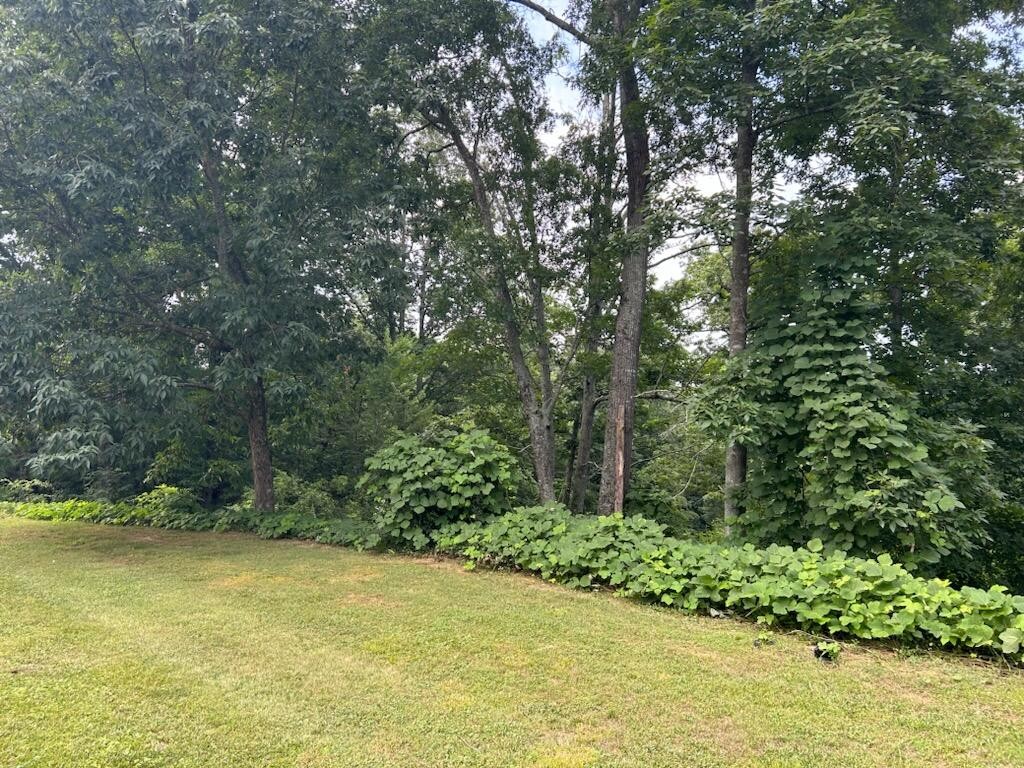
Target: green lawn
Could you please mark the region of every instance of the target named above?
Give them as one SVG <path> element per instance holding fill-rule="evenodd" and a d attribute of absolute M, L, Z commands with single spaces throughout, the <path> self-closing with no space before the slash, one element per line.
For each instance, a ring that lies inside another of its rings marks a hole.
<path fill-rule="evenodd" d="M 12 766 L 426 766 L 674 766 L 1024 766 L 1024 675 L 955 659 L 898 657 L 882 650 L 845 649 L 838 667 L 814 661 L 806 638 L 781 634 L 775 646 L 754 648 L 755 625 L 657 610 L 606 595 L 571 592 L 516 574 L 465 572 L 454 563 L 366 554 L 293 542 L 268 542 L 245 536 L 34 522 L 0 517 L 0 767 Z"/>

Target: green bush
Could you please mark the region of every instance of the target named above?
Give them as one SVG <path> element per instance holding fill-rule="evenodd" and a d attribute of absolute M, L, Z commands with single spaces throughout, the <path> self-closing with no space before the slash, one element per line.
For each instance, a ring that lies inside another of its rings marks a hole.
<path fill-rule="evenodd" d="M 72 499 L 66 501 L 44 502 L 0 502 L 0 510 L 29 519 L 61 521 L 74 521 L 122 525 L 145 524 L 145 517 L 135 506 L 127 502 L 110 503 L 92 500 Z"/>
<path fill-rule="evenodd" d="M 122 525 L 151 525 L 155 527 L 203 530 L 213 527 L 209 512 L 201 508 L 191 492 L 168 486 L 160 486 L 129 501 L 112 502 L 96 500 L 73 499 L 62 501 L 20 501 L 1 504 L 5 511 L 25 518 L 61 521 L 75 521 Z"/>
<path fill-rule="evenodd" d="M 1024 594 L 1024 504 L 1002 503 L 989 511 L 986 531 L 990 540 L 983 553 L 971 558 L 963 557 L 953 557 L 944 565 L 949 577 L 958 583 L 974 585 L 997 583 L 1004 584 L 1017 593 Z"/>
<path fill-rule="evenodd" d="M 279 509 L 271 514 L 255 510 L 250 503 L 242 502 L 220 510 L 215 527 L 217 531 L 235 531 L 253 533 L 266 539 L 294 538 L 363 549 L 375 547 L 380 540 L 371 523 L 354 515 L 344 515 L 322 518 L 295 510 L 287 511 Z"/>
<path fill-rule="evenodd" d="M 328 509 L 318 505 L 324 501 L 314 486 L 292 478 L 282 481 L 276 476 L 275 486 L 282 489 L 283 502 L 272 515 L 254 511 L 250 502 L 244 501 L 219 510 L 210 510 L 199 505 L 192 491 L 166 486 L 160 486 L 131 500 L 116 503 L 79 499 L 57 502 L 0 502 L 0 511 L 30 519 L 58 521 L 75 521 L 119 525 L 145 525 L 162 528 L 199 531 L 211 530 L 248 532 L 267 538 L 296 538 L 363 549 L 375 547 L 381 539 L 370 522 L 335 503 Z M 311 500 L 317 501 L 313 506 L 303 506 Z"/>
<path fill-rule="evenodd" d="M 665 490 L 657 487 L 636 483 L 632 483 L 623 503 L 627 514 L 640 516 L 664 525 L 667 531 L 673 535 L 689 535 L 704 527 L 699 516 L 686 507 L 686 498 L 674 498 Z"/>
<path fill-rule="evenodd" d="M 1020 658 L 1024 639 L 1024 597 L 1009 595 L 1004 587 L 954 589 L 945 580 L 917 578 L 885 554 L 873 559 L 852 558 L 840 552 L 824 553 L 821 541 L 813 540 L 800 550 L 777 545 L 757 550 L 753 545 L 728 547 L 685 541 L 665 536 L 663 526 L 637 516 L 579 517 L 558 506 L 519 508 L 486 521 L 463 521 L 445 526 L 434 534 L 439 551 L 491 566 L 516 566 L 572 587 L 611 586 L 621 594 L 691 611 L 729 610 L 767 624 L 794 626 L 810 631 L 864 638 L 896 638 L 960 649 L 992 650 Z"/>
<path fill-rule="evenodd" d="M 132 503 L 140 520 L 144 520 L 144 524 L 162 528 L 188 530 L 208 530 L 213 528 L 216 519 L 209 510 L 203 508 L 192 491 L 167 485 L 159 485 L 152 490 L 137 496 Z"/>
<path fill-rule="evenodd" d="M 507 448 L 494 440 L 486 430 L 468 425 L 462 430 L 445 429 L 419 436 L 406 437 L 379 451 L 367 461 L 367 471 L 358 484 L 374 502 L 376 527 L 388 543 L 420 549 L 427 546 L 430 532 L 439 525 L 480 515 L 493 515 L 507 510 L 515 488 L 515 460 Z"/>
<path fill-rule="evenodd" d="M 23 502 L 50 501 L 54 496 L 54 489 L 47 482 L 36 479 L 5 479 L 0 479 L 0 501 L 7 502 Z"/>

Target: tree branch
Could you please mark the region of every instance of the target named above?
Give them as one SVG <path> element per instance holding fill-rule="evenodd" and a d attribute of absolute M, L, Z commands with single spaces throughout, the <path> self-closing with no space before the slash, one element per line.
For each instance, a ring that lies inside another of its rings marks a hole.
<path fill-rule="evenodd" d="M 595 47 L 594 39 L 573 25 L 532 0 L 509 0 L 509 2 L 523 6 L 539 14 L 549 22 L 560 29 L 568 33 L 581 42 L 591 47 Z"/>

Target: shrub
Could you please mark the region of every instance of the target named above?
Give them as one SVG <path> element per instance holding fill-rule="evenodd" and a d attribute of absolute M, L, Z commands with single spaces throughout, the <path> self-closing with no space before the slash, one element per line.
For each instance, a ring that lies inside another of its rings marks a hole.
<path fill-rule="evenodd" d="M 158 485 L 152 490 L 135 497 L 133 504 L 140 519 L 144 519 L 145 524 L 163 528 L 189 530 L 208 530 L 213 528 L 216 520 L 209 510 L 203 508 L 192 491 L 167 485 Z"/>
<path fill-rule="evenodd" d="M 632 483 L 625 497 L 624 506 L 629 515 L 638 515 L 664 525 L 667 531 L 674 535 L 687 535 L 704 526 L 699 516 L 687 508 L 685 498 L 675 498 L 663 489 L 638 483 Z"/>
<path fill-rule="evenodd" d="M 281 514 L 301 515 L 316 518 L 329 518 L 342 514 L 342 505 L 330 482 L 311 482 L 282 471 L 276 471 L 274 477 L 274 486 L 277 512 Z"/>
<path fill-rule="evenodd" d="M 54 490 L 47 482 L 36 479 L 6 479 L 0 479 L 0 501 L 9 502 L 23 502 L 50 501 L 54 496 Z"/>
<path fill-rule="evenodd" d="M 255 510 L 248 502 L 240 502 L 221 511 L 217 519 L 215 531 L 236 531 L 252 533 L 266 539 L 294 538 L 363 549 L 375 547 L 381 540 L 371 523 L 355 515 L 344 515 L 326 518 L 320 518 L 300 512 L 278 510 L 270 514 Z"/>
<path fill-rule="evenodd" d="M 427 546 L 430 532 L 439 525 L 480 515 L 493 515 L 507 510 L 515 487 L 515 460 L 507 448 L 493 439 L 487 431 L 470 425 L 460 430 L 445 429 L 420 436 L 406 437 L 379 451 L 367 461 L 367 473 L 358 481 L 375 505 L 375 523 L 382 536 L 391 543 L 418 548 Z"/>
<path fill-rule="evenodd" d="M 693 611 L 730 610 L 769 625 L 778 623 L 811 631 L 863 638 L 897 638 L 954 648 L 1000 651 L 1020 659 L 1024 636 L 1024 597 L 1009 595 L 1004 587 L 954 589 L 946 581 L 916 577 L 885 554 L 871 560 L 848 556 L 841 552 L 824 553 L 821 541 L 813 540 L 800 550 L 777 545 L 757 550 L 753 545 L 726 547 L 680 540 L 666 536 L 662 526 L 637 516 L 578 517 L 557 506 L 520 508 L 485 521 L 463 521 L 447 525 L 434 534 L 439 551 L 467 558 L 471 565 L 514 566 L 540 574 L 544 578 L 576 587 L 609 586 L 625 595 Z"/>
<path fill-rule="evenodd" d="M 191 491 L 169 486 L 160 486 L 129 501 L 115 503 L 78 499 L 60 502 L 0 502 L 0 511 L 31 519 L 59 521 L 77 521 L 121 525 L 146 525 L 163 528 L 200 531 L 209 530 L 250 532 L 265 538 L 297 538 L 364 549 L 376 546 L 381 540 L 371 523 L 327 495 L 319 484 L 307 483 L 296 478 L 280 474 L 275 476 L 275 486 L 281 498 L 275 513 L 255 512 L 249 500 L 218 510 L 210 510 L 201 506 Z"/>
<path fill-rule="evenodd" d="M 129 501 L 114 502 L 95 500 L 73 499 L 62 501 L 27 500 L 2 504 L 5 511 L 30 519 L 89 522 L 122 525 L 151 525 L 156 527 L 204 530 L 213 527 L 209 512 L 202 509 L 190 491 L 169 486 L 158 486 L 151 491 L 142 494 Z"/>
<path fill-rule="evenodd" d="M 0 510 L 30 519 L 60 521 L 74 521 L 123 525 L 132 525 L 144 522 L 144 518 L 132 504 L 126 502 L 112 503 L 92 500 L 72 499 L 71 500 L 51 502 L 0 502 Z"/>
<path fill-rule="evenodd" d="M 998 583 L 1007 585 L 1013 591 L 1024 594 L 1024 504 L 1002 503 L 988 512 L 987 531 L 990 542 L 983 553 L 972 557 L 953 557 L 949 564 L 943 563 L 950 578 L 960 583 L 975 585 Z"/>

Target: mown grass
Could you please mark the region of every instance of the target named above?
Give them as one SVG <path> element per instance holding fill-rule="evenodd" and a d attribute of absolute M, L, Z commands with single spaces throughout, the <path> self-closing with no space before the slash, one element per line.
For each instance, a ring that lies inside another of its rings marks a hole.
<path fill-rule="evenodd" d="M 1024 766 L 1024 676 L 987 664 L 933 657 L 903 658 L 884 650 L 847 648 L 835 667 L 814 660 L 806 637 L 779 635 L 774 645 L 754 648 L 755 625 L 650 608 L 603 594 L 572 592 L 517 574 L 466 572 L 451 562 L 373 555 L 293 542 L 268 542 L 241 535 L 187 533 L 0 518 L 0 766 L 345 766 L 548 766 L 686 766 Z"/>

